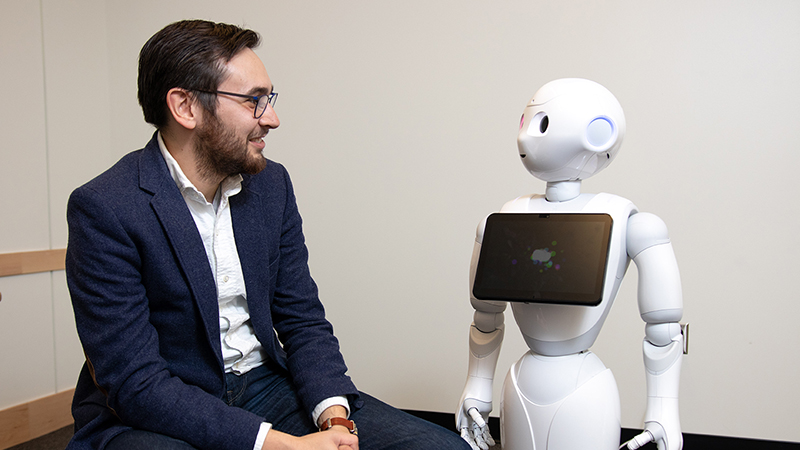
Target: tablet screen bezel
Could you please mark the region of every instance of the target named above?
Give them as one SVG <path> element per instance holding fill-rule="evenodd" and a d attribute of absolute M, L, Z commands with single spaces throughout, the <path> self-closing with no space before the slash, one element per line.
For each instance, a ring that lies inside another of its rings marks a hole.
<path fill-rule="evenodd" d="M 493 213 L 487 219 L 473 286 L 473 294 L 477 299 L 532 303 L 543 303 L 597 306 L 602 300 L 613 221 L 609 214 L 565 213 Z"/>

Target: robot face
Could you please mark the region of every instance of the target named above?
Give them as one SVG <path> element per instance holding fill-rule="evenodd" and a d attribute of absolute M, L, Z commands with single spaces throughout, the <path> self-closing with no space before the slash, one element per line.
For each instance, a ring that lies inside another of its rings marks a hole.
<path fill-rule="evenodd" d="M 520 157 L 527 170 L 537 178 L 550 182 L 583 180 L 605 168 L 615 156 L 621 144 L 625 131 L 625 121 L 622 109 L 615 97 L 601 85 L 585 79 L 560 79 L 548 83 L 539 89 L 524 110 L 517 139 Z"/>

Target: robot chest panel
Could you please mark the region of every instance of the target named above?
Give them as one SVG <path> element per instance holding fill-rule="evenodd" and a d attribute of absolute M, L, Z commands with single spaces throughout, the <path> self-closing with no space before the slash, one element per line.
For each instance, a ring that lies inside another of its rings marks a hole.
<path fill-rule="evenodd" d="M 532 196 L 520 198 L 506 204 L 501 212 L 508 213 L 563 214 L 602 214 L 612 217 L 612 223 L 605 266 L 596 269 L 602 271 L 602 289 L 599 303 L 591 306 L 548 302 L 511 302 L 516 321 L 530 348 L 540 354 L 563 354 L 586 350 L 593 344 L 612 305 L 629 262 L 625 246 L 626 238 L 627 219 L 635 211 L 635 207 L 629 200 L 609 194 L 584 194 L 572 201 L 556 203 L 546 201 L 542 196 Z M 569 281 L 565 277 L 566 282 L 562 289 L 571 289 Z M 573 254 L 580 249 L 571 248 Z"/>

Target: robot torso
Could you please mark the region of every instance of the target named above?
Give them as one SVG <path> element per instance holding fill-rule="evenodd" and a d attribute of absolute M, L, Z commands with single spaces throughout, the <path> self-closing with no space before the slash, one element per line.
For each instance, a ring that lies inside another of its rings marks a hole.
<path fill-rule="evenodd" d="M 610 310 L 630 261 L 626 248 L 627 223 L 629 217 L 637 212 L 635 205 L 627 199 L 611 194 L 601 193 L 599 194 L 582 194 L 572 200 L 561 202 L 548 202 L 543 195 L 535 194 L 518 198 L 505 204 L 500 212 L 507 213 L 565 213 L 608 214 L 612 219 L 612 224 L 601 301 L 595 306 L 560 304 L 511 302 L 516 322 L 529 348 L 535 353 L 550 356 L 566 355 L 587 350 L 595 341 Z"/>

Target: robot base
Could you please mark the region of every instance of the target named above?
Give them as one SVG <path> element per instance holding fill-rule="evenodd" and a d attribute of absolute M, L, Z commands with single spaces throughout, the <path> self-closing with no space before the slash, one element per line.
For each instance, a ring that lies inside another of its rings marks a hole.
<path fill-rule="evenodd" d="M 618 450 L 620 438 L 620 405 L 618 389 L 613 375 L 593 353 L 586 352 L 564 356 L 549 357 L 528 352 L 511 367 L 504 383 L 501 404 L 501 445 L 503 450 Z"/>

